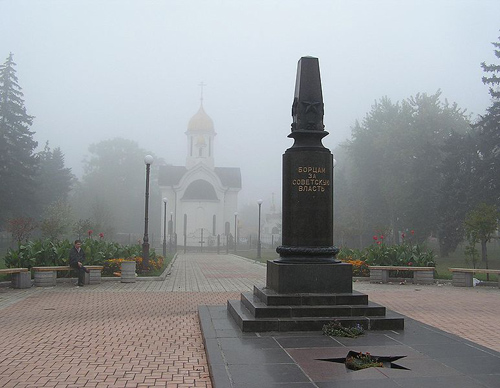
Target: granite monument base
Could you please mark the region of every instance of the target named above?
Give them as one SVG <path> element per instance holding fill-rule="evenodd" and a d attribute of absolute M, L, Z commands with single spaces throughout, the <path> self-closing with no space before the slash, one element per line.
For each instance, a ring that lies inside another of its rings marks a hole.
<path fill-rule="evenodd" d="M 242 332 L 262 332 L 275 331 L 279 332 L 296 331 L 320 331 L 324 325 L 336 320 L 340 322 L 345 326 L 361 325 L 365 330 L 404 330 L 404 320 L 401 316 L 387 315 L 385 307 L 368 301 L 368 295 L 352 291 L 352 266 L 346 263 L 330 264 L 290 264 L 268 261 L 266 287 L 255 287 L 253 292 L 242 293 L 240 300 L 228 300 L 227 310 Z"/>
<path fill-rule="evenodd" d="M 267 261 L 266 287 L 278 293 L 352 293 L 352 265 L 345 263 L 330 264 L 324 263 L 320 264 L 310 263 L 299 263 L 295 264 L 281 263 L 273 261 Z"/>

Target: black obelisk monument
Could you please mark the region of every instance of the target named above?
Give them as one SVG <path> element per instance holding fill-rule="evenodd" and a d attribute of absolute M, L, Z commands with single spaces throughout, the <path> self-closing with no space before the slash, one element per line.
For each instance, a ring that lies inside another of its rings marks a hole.
<path fill-rule="evenodd" d="M 267 287 L 279 293 L 339 293 L 352 292 L 352 266 L 341 262 L 335 257 L 339 250 L 333 245 L 333 157 L 329 149 L 322 144 L 322 139 L 328 135 L 323 123 L 324 108 L 318 58 L 302 57 L 298 63 L 294 98 L 292 108 L 293 122 L 289 136 L 295 143 L 283 154 L 283 194 L 282 245 L 277 248 L 280 258 L 267 263 Z"/>
<path fill-rule="evenodd" d="M 352 265 L 336 260 L 338 250 L 333 243 L 333 155 L 321 142 L 327 134 L 323 124 L 323 103 L 318 58 L 304 57 L 299 60 L 292 111 L 293 121 L 290 136 L 295 142 L 283 155 L 283 245 L 276 249 L 281 258 L 267 262 L 266 287 L 254 286 L 253 292 L 242 292 L 240 300 L 228 300 L 227 309 L 242 332 L 293 331 L 310 331 L 321 330 L 324 325 L 336 320 L 350 326 L 358 324 L 369 330 L 404 329 L 404 318 L 387 316 L 385 307 L 369 302 L 367 295 L 352 290 Z"/>

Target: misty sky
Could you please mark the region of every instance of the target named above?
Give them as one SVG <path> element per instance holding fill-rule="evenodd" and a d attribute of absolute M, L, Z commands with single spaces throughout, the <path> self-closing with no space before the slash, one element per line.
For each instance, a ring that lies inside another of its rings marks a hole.
<path fill-rule="evenodd" d="M 356 119 L 362 120 L 375 101 L 386 95 L 395 102 L 420 92 L 431 94 L 441 89 L 444 97 L 476 116 L 483 113 L 490 104 L 487 88 L 482 84 L 480 62 L 495 63 L 492 43 L 500 34 L 500 0 L 434 1 L 356 1 L 274 0 L 220 1 L 182 0 L 176 1 L 0 0 L 0 63 L 12 52 L 28 112 L 36 117 L 32 129 L 41 148 L 48 139 L 52 148 L 61 147 L 68 165 L 79 178 L 83 174 L 82 164 L 89 144 L 120 136 L 132 140 L 174 165 L 183 165 L 186 157 L 186 130 L 189 119 L 197 112 L 200 102 L 200 82 L 204 81 L 204 108 L 214 121 L 216 130 L 215 161 L 218 166 L 241 167 L 243 183 L 240 204 L 264 198 L 263 210 L 267 209 L 273 191 L 279 201 L 281 186 L 281 155 L 293 142 L 288 138 L 297 61 L 302 55 L 319 57 L 322 78 L 326 129 L 331 134 L 323 140 L 331 150 L 350 136 L 350 128 Z"/>

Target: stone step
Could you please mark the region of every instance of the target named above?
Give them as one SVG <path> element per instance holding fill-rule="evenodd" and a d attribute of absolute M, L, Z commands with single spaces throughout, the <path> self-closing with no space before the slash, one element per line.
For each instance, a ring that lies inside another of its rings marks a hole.
<path fill-rule="evenodd" d="M 298 306 L 302 305 L 309 306 L 315 306 L 326 305 L 330 306 L 337 305 L 368 305 L 368 295 L 355 291 L 351 293 L 321 294 L 314 293 L 278 294 L 274 290 L 267 288 L 254 286 L 254 294 L 264 303 L 269 306 Z"/>
<path fill-rule="evenodd" d="M 306 317 L 323 317 L 327 318 L 342 317 L 377 316 L 384 316 L 387 310 L 383 306 L 370 302 L 366 305 L 312 305 L 270 306 L 265 304 L 255 295 L 249 292 L 241 293 L 241 301 L 255 318 L 283 318 Z"/>
<path fill-rule="evenodd" d="M 400 330 L 404 329 L 404 318 L 400 315 L 391 312 L 391 313 L 385 316 L 374 316 L 352 317 L 354 316 L 329 318 L 323 317 L 261 318 L 257 318 L 238 300 L 228 300 L 227 309 L 242 332 L 264 332 L 275 331 L 279 332 L 296 331 L 321 331 L 324 325 L 330 323 L 334 319 L 339 321 L 345 326 L 352 326 L 359 324 L 367 330 Z"/>

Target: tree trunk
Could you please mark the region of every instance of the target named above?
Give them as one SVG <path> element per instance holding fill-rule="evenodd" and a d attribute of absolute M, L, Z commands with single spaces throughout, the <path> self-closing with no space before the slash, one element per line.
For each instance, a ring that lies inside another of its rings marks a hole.
<path fill-rule="evenodd" d="M 481 249 L 482 261 L 484 262 L 486 270 L 487 269 L 488 269 L 487 250 L 487 245 L 486 247 L 487 240 L 481 240 Z M 489 281 L 489 273 L 486 274 L 487 278 L 487 281 Z"/>

